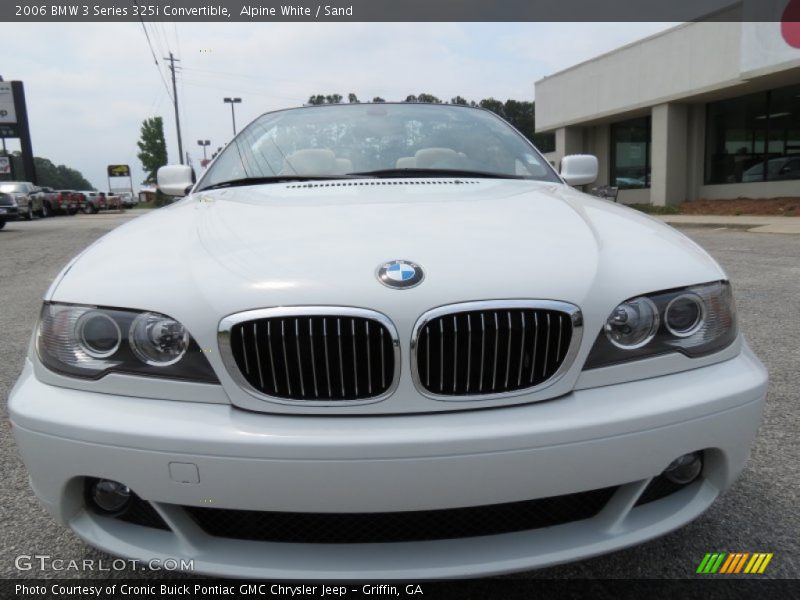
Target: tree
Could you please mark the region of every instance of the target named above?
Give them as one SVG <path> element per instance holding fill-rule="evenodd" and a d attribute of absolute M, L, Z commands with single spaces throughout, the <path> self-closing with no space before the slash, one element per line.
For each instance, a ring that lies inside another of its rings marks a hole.
<path fill-rule="evenodd" d="M 377 96 L 372 99 L 373 104 L 374 103 L 384 103 L 386 102 L 385 99 L 379 96 Z"/>
<path fill-rule="evenodd" d="M 413 95 L 408 95 L 404 101 L 404 102 L 409 103 L 414 103 L 418 102 L 417 96 Z"/>
<path fill-rule="evenodd" d="M 468 101 L 464 98 L 460 96 L 456 96 L 450 100 L 450 103 L 456 105 L 468 105 Z"/>
<path fill-rule="evenodd" d="M 78 171 L 64 165 L 56 165 L 46 158 L 38 157 L 34 157 L 34 166 L 37 177 L 37 183 L 41 186 L 50 187 L 54 189 L 89 190 L 95 189 L 91 183 Z M 14 172 L 18 178 L 22 178 L 23 168 L 21 154 L 18 150 L 9 154 L 12 162 L 12 167 Z"/>
<path fill-rule="evenodd" d="M 420 103 L 425 103 L 440 104 L 443 102 L 439 98 L 431 94 L 425 93 L 421 93 L 416 97 L 417 99 L 416 101 Z"/>
<path fill-rule="evenodd" d="M 502 117 L 506 116 L 505 115 L 503 110 L 504 106 L 502 102 L 491 97 L 481 100 L 478 105 L 482 108 L 489 110 L 497 114 Z"/>
<path fill-rule="evenodd" d="M 143 120 L 141 128 L 141 138 L 137 145 L 140 151 L 137 155 L 142 164 L 144 170 L 147 174 L 144 183 L 155 183 L 158 169 L 167 164 L 168 160 L 166 144 L 164 136 L 163 123 L 163 118 L 159 116 Z"/>
<path fill-rule="evenodd" d="M 342 95 L 338 94 L 329 94 L 327 95 L 317 94 L 309 97 L 308 104 L 314 105 L 331 104 L 337 104 L 341 103 L 343 99 Z M 355 94 L 350 94 L 350 97 L 355 98 Z M 355 101 L 358 102 L 357 98 Z M 350 100 L 351 102 L 354 100 Z"/>
<path fill-rule="evenodd" d="M 359 101 L 355 93 L 349 93 L 348 96 L 348 102 L 351 103 L 359 103 Z"/>

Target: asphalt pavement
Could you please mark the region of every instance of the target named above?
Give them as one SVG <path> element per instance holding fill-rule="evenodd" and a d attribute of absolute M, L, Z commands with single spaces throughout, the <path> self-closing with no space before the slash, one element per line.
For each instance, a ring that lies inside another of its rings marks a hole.
<path fill-rule="evenodd" d="M 764 361 L 770 372 L 770 386 L 764 420 L 743 477 L 704 514 L 688 526 L 644 545 L 581 562 L 510 576 L 520 578 L 690 578 L 706 552 L 774 552 L 774 557 L 763 578 L 800 578 L 800 513 L 797 508 L 800 485 L 800 302 L 800 236 L 750 232 L 733 229 L 689 229 L 683 230 L 720 261 L 733 283 L 742 329 L 756 354 Z M 37 319 L 42 295 L 64 264 L 97 238 L 138 214 L 133 210 L 124 215 L 108 214 L 54 218 L 9 224 L 0 233 L 0 395 L 4 407 L 0 440 L 0 577 L 91 577 L 158 576 L 158 573 L 56 571 L 51 569 L 17 570 L 14 559 L 21 555 L 45 555 L 66 560 L 112 559 L 82 543 L 72 532 L 56 524 L 39 504 L 28 485 L 27 476 L 10 433 L 5 400 L 22 367 L 31 332 Z"/>

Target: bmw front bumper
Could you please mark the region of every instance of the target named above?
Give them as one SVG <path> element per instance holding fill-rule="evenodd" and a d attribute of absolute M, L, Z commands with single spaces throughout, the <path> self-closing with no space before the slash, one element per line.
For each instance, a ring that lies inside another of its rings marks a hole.
<path fill-rule="evenodd" d="M 736 359 L 672 375 L 574 392 L 549 402 L 495 409 L 421 415 L 361 417 L 323 417 L 256 414 L 225 405 L 143 399 L 59 388 L 37 381 L 28 362 L 8 401 L 14 433 L 36 494 L 58 521 L 69 526 L 88 543 L 116 555 L 144 560 L 174 558 L 194 559 L 194 570 L 208 574 L 283 579 L 432 579 L 506 573 L 576 560 L 634 545 L 664 534 L 696 518 L 733 482 L 743 467 L 760 422 L 767 384 L 766 370 L 745 345 Z M 396 513 L 478 507 L 575 494 L 613 487 L 602 507 L 593 516 L 552 526 L 469 537 L 397 542 L 332 544 L 238 539 L 208 532 L 192 515 L 195 507 L 287 513 Z M 157 528 L 100 515 L 86 507 L 84 477 L 108 478 L 125 483 L 158 513 L 166 527 Z M 640 502 L 650 482 L 678 455 L 703 450 L 705 469 L 696 481 L 653 502 Z"/>

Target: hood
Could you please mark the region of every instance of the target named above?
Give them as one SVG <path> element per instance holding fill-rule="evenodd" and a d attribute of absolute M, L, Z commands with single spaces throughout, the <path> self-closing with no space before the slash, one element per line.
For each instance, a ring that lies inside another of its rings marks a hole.
<path fill-rule="evenodd" d="M 134 220 L 103 237 L 74 262 L 51 292 L 53 300 L 160 311 L 182 320 L 197 338 L 202 330 L 211 344 L 220 318 L 248 309 L 293 305 L 332 305 L 370 308 L 390 315 L 402 337 L 409 335 L 417 316 L 436 306 L 473 300 L 528 298 L 560 300 L 579 305 L 588 325 L 598 329 L 616 303 L 638 294 L 725 278 L 723 272 L 703 250 L 677 231 L 641 213 L 579 193 L 566 185 L 512 180 L 423 179 L 417 180 L 369 180 L 260 185 L 203 192 Z M 379 265 L 394 259 L 410 260 L 424 268 L 425 281 L 414 289 L 388 289 L 375 278 Z"/>

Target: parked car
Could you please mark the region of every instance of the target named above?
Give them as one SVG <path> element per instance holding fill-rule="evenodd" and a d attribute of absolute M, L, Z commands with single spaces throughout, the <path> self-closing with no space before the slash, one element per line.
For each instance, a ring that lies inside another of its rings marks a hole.
<path fill-rule="evenodd" d="M 82 208 L 85 214 L 95 214 L 106 208 L 105 193 L 91 190 L 92 191 L 82 191 L 79 193 L 83 196 Z"/>
<path fill-rule="evenodd" d="M 6 193 L 14 196 L 17 203 L 20 216 L 26 220 L 31 220 L 34 215 L 41 215 L 43 210 L 43 194 L 39 193 L 37 187 L 29 182 L 0 182 L 0 192 Z"/>
<path fill-rule="evenodd" d="M 138 198 L 131 192 L 121 192 L 119 195 L 121 200 L 123 208 L 131 208 L 135 206 L 138 202 Z"/>
<path fill-rule="evenodd" d="M 566 156 L 558 174 L 526 139 L 493 112 L 447 104 L 353 104 L 297 108 L 264 114 L 240 132 L 194 185 L 189 166 L 164 166 L 158 173 L 160 192 L 185 199 L 112 232 L 69 264 L 47 293 L 23 372 L 9 396 L 9 419 L 34 491 L 56 519 L 105 552 L 143 560 L 158 556 L 189 559 L 197 573 L 272 579 L 408 580 L 482 576 L 572 561 L 634 545 L 672 531 L 700 515 L 734 482 L 744 465 L 760 423 L 768 375 L 738 330 L 732 287 L 724 270 L 694 242 L 659 220 L 572 188 L 595 181 L 599 162 L 592 156 Z"/>
<path fill-rule="evenodd" d="M 767 181 L 795 180 L 800 179 L 800 155 L 789 155 L 770 159 L 765 162 L 761 162 L 749 168 L 742 173 L 742 182 L 759 182 L 764 180 L 764 166 L 767 165 Z"/>
<path fill-rule="evenodd" d="M 0 192 L 0 229 L 3 229 L 8 221 L 16 221 L 19 217 L 18 205 L 15 196 L 8 193 Z"/>
<path fill-rule="evenodd" d="M 56 192 L 55 207 L 55 211 L 62 214 L 73 215 L 77 213 L 81 209 L 82 201 L 82 196 L 78 193 L 71 190 L 61 190 Z"/>

